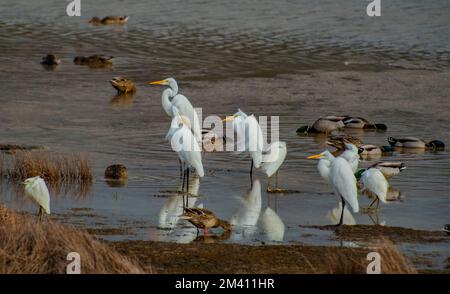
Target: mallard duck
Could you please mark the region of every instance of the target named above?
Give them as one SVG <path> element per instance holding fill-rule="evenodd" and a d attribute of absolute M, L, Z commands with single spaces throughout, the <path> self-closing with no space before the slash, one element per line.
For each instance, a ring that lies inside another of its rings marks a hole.
<path fill-rule="evenodd" d="M 327 117 L 318 118 L 320 119 L 316 120 L 312 126 L 304 126 L 300 127 L 297 129 L 297 133 L 302 133 L 306 134 L 315 133 L 330 133 L 333 131 L 344 127 L 343 119 L 347 118 L 347 116 L 325 116 Z"/>
<path fill-rule="evenodd" d="M 204 235 L 207 235 L 207 228 L 213 228 L 222 227 L 226 231 L 232 231 L 232 225 L 228 222 L 220 219 L 214 215 L 214 213 L 204 208 L 195 208 L 185 208 L 185 213 L 179 217 L 186 220 L 192 223 L 197 229 L 197 233 L 199 228 L 204 228 Z"/>
<path fill-rule="evenodd" d="M 55 66 L 59 65 L 61 61 L 56 55 L 52 54 L 49 54 L 42 58 L 41 65 L 51 66 Z"/>
<path fill-rule="evenodd" d="M 423 140 L 418 138 L 412 137 L 397 138 L 389 137 L 388 140 L 389 144 L 393 147 L 412 148 L 428 149 L 437 150 L 441 150 L 445 149 L 445 143 L 439 140 L 434 140 L 427 142 Z"/>
<path fill-rule="evenodd" d="M 374 155 L 380 155 L 384 153 L 394 152 L 393 151 L 395 150 L 390 146 L 380 146 L 369 144 L 364 144 L 359 146 L 359 153 L 361 156 Z"/>
<path fill-rule="evenodd" d="M 102 19 L 98 18 L 99 17 L 94 17 L 90 20 L 89 21 L 90 24 L 99 25 L 99 24 L 106 25 L 115 25 L 113 24 L 120 25 L 126 24 L 129 18 L 128 16 L 107 16 Z"/>
<path fill-rule="evenodd" d="M 339 150 L 345 150 L 346 148 L 345 143 L 350 143 L 358 147 L 364 144 L 363 143 L 359 138 L 353 136 L 347 135 L 338 135 L 336 136 L 330 136 L 327 141 L 326 143 L 329 145 L 334 147 Z"/>
<path fill-rule="evenodd" d="M 107 57 L 102 55 L 92 55 L 87 57 L 85 56 L 78 56 L 74 58 L 74 63 L 78 65 L 87 65 L 91 67 L 104 67 L 111 66 L 112 64 L 112 59 L 115 58 L 111 56 Z"/>
<path fill-rule="evenodd" d="M 111 80 L 110 81 L 111 85 L 119 92 L 117 93 L 132 93 L 136 91 L 136 88 L 134 82 L 129 79 L 121 77 L 115 77 Z"/>
<path fill-rule="evenodd" d="M 390 178 L 396 176 L 406 168 L 405 164 L 402 162 L 378 162 L 369 167 L 370 168 L 376 168 L 380 170 L 386 178 Z"/>
<path fill-rule="evenodd" d="M 445 224 L 443 229 L 449 236 L 450 234 L 450 224 L 446 224 L 446 226 Z"/>
<path fill-rule="evenodd" d="M 369 122 L 367 119 L 360 117 L 348 117 L 342 120 L 346 128 L 365 129 L 383 130 L 387 130 L 387 126 L 384 124 L 378 124 Z"/>

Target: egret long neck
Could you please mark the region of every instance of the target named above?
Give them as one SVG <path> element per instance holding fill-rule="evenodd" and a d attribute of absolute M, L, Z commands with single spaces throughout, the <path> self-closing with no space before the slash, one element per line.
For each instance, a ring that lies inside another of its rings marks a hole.
<path fill-rule="evenodd" d="M 162 104 L 163 108 L 167 114 L 171 117 L 173 117 L 174 116 L 172 110 L 172 104 L 170 100 L 170 97 L 174 97 L 173 92 L 170 88 L 168 88 L 164 90 L 162 94 Z"/>

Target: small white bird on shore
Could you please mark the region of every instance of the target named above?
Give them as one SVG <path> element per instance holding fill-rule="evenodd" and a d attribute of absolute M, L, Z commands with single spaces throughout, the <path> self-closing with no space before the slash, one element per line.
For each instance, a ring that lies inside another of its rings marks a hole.
<path fill-rule="evenodd" d="M 50 214 L 50 197 L 48 189 L 46 184 L 44 180 L 39 176 L 26 179 L 23 183 L 25 186 L 25 195 L 31 198 L 39 207 L 39 211 L 38 213 L 39 219 L 43 219 L 42 218 L 44 214 Z"/>

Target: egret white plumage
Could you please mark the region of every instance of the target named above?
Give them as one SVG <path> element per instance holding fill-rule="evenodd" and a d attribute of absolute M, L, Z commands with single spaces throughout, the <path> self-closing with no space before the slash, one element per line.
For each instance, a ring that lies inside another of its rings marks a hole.
<path fill-rule="evenodd" d="M 389 186 L 388 182 L 383 174 L 379 169 L 375 168 L 370 168 L 363 172 L 360 181 L 363 185 L 363 189 L 371 192 L 375 197 L 375 198 L 369 206 L 368 208 L 369 210 L 376 201 L 377 203 L 376 209 L 378 209 L 379 201 L 386 203 L 387 194 Z"/>
<path fill-rule="evenodd" d="M 338 225 L 343 225 L 343 219 L 345 204 L 348 203 L 352 208 L 355 213 L 359 211 L 359 205 L 357 197 L 357 182 L 351 167 L 349 163 L 344 157 L 338 157 L 332 160 L 329 168 L 325 166 L 322 168 L 329 169 L 328 174 L 328 178 L 330 183 L 333 187 L 336 195 L 340 196 L 342 203 L 342 210 L 340 220 Z M 319 154 L 307 157 L 310 159 L 318 159 L 326 157 L 326 151 Z"/>
<path fill-rule="evenodd" d="M 238 151 L 248 151 L 252 159 L 250 172 L 250 176 L 252 177 L 253 167 L 260 168 L 262 161 L 262 153 L 264 146 L 264 140 L 262 130 L 259 124 L 254 115 L 248 115 L 239 109 L 233 116 L 229 116 L 223 120 L 226 121 L 231 121 L 233 122 L 232 126 L 238 138 L 238 144 L 241 143 L 240 139 L 244 139 L 244 146 L 240 146 L 245 150 L 240 150 L 239 144 L 238 146 Z"/>
<path fill-rule="evenodd" d="M 278 188 L 278 171 L 285 159 L 287 154 L 287 148 L 285 142 L 276 141 L 270 144 L 267 149 L 265 153 L 263 158 L 264 160 L 261 165 L 261 170 L 265 172 L 267 176 L 267 184 L 266 191 L 275 193 L 280 192 L 286 192 L 286 190 Z M 270 179 L 275 173 L 275 189 L 270 189 Z"/>
<path fill-rule="evenodd" d="M 360 158 L 359 155 L 359 150 L 355 145 L 348 143 L 344 143 L 345 147 L 345 151 L 339 156 L 347 160 L 351 167 L 354 174 L 356 172 L 358 167 Z"/>
<path fill-rule="evenodd" d="M 39 211 L 38 213 L 39 219 L 43 219 L 42 218 L 44 214 L 50 214 L 50 197 L 48 189 L 44 180 L 39 176 L 26 179 L 23 183 L 25 186 L 25 195 L 31 198 L 39 207 Z"/>
<path fill-rule="evenodd" d="M 169 86 L 169 88 L 165 89 L 162 94 L 162 104 L 163 108 L 168 115 L 173 118 L 176 116 L 175 111 L 176 108 L 179 114 L 187 119 L 189 123 L 189 127 L 194 135 L 197 141 L 200 142 L 202 138 L 201 133 L 200 121 L 198 117 L 197 113 L 194 109 L 188 98 L 181 94 L 178 94 L 178 86 L 176 80 L 173 78 L 168 78 L 163 80 L 151 82 L 148 84 L 155 85 L 162 85 Z"/>
<path fill-rule="evenodd" d="M 263 232 L 264 232 L 269 240 L 273 241 L 282 242 L 284 238 L 285 229 L 285 225 L 279 215 L 273 210 L 268 206 L 261 216 L 260 222 L 262 227 Z"/>
<path fill-rule="evenodd" d="M 175 113 L 176 116 L 172 119 L 171 127 L 166 137 L 170 140 L 172 148 L 177 153 L 180 160 L 184 165 L 183 174 L 183 191 L 184 189 L 184 183 L 187 179 L 186 190 L 187 197 L 186 204 L 188 206 L 189 192 L 189 175 L 191 167 L 195 169 L 199 177 L 204 177 L 204 171 L 202 162 L 200 145 L 186 123 L 184 118 L 177 113 Z"/>

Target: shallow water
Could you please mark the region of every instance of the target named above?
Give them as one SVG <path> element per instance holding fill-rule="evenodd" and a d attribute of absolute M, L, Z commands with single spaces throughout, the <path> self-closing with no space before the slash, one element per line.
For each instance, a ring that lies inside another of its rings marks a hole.
<path fill-rule="evenodd" d="M 315 244 L 330 244 L 328 233 L 314 231 L 315 237 L 307 239 L 312 230 L 298 225 L 324 225 L 336 222 L 328 215 L 338 204 L 338 199 L 318 175 L 315 162 L 304 159 L 326 148 L 323 137 L 299 137 L 294 131 L 301 125 L 311 123 L 318 117 L 330 114 L 360 115 L 388 125 L 388 132 L 356 132 L 366 143 L 385 144 L 387 136 L 413 136 L 450 142 L 449 70 L 448 5 L 438 0 L 423 7 L 420 1 L 383 1 L 383 18 L 371 19 L 365 16 L 365 1 L 349 1 L 345 5 L 332 1 L 283 1 L 276 6 L 270 1 L 255 5 L 256 1 L 207 4 L 195 0 L 181 9 L 179 1 L 164 1 L 164 5 L 150 5 L 143 1 L 128 1 L 126 5 L 119 1 L 99 1 L 83 4 L 81 18 L 65 17 L 65 1 L 2 1 L 0 28 L 0 110 L 1 119 L 0 142 L 43 145 L 60 152 L 87 152 L 94 161 L 96 179 L 88 196 L 52 195 L 52 210 L 57 215 L 71 215 L 64 221 L 94 226 L 131 228 L 130 232 L 109 237 L 116 240 L 127 238 L 187 242 L 195 239 L 195 229 L 176 219 L 180 213 L 181 197 L 172 191 L 179 189 L 178 160 L 163 138 L 171 122 L 162 110 L 160 99 L 161 88 L 146 86 L 145 82 L 171 76 L 179 79 L 181 92 L 190 98 L 195 107 L 203 107 L 203 114 L 225 115 L 234 113 L 238 107 L 249 113 L 280 116 L 280 139 L 288 143 L 288 157 L 280 172 L 280 186 L 297 192 L 284 195 L 268 195 L 265 191 L 266 179 L 256 172 L 252 191 L 248 175 L 249 159 L 232 153 L 204 153 L 205 178 L 192 182 L 191 192 L 198 192 L 198 198 L 191 198 L 192 205 L 201 204 L 237 225 L 228 242 L 258 244 L 262 242 L 311 242 Z M 397 152 L 381 160 L 400 160 L 406 163 L 407 170 L 389 182 L 402 193 L 402 201 L 382 205 L 377 221 L 385 225 L 437 230 L 450 221 L 450 154 L 444 151 L 439 153 L 425 152 Z M 130 178 L 125 188 L 110 187 L 103 179 L 104 168 L 112 163 L 124 163 L 129 169 Z M 105 54 L 116 56 L 112 69 L 92 69 L 72 64 L 74 55 Z M 119 74 L 137 81 L 137 94 L 131 99 L 116 97 L 108 81 Z M 117 13 L 131 15 L 127 26 L 89 26 L 86 22 L 90 17 Z M 28 201 L 16 195 L 9 186 L 2 185 L 1 201 L 17 209 L 30 211 L 35 209 Z M 46 70 L 39 63 L 41 56 L 54 51 L 62 57 L 62 64 L 54 70 Z M 354 214 L 354 223 L 370 224 L 377 220 L 377 216 Z M 84 216 L 71 213 L 72 208 L 88 208 L 90 212 Z M 360 197 L 361 206 L 367 206 L 369 199 Z"/>

